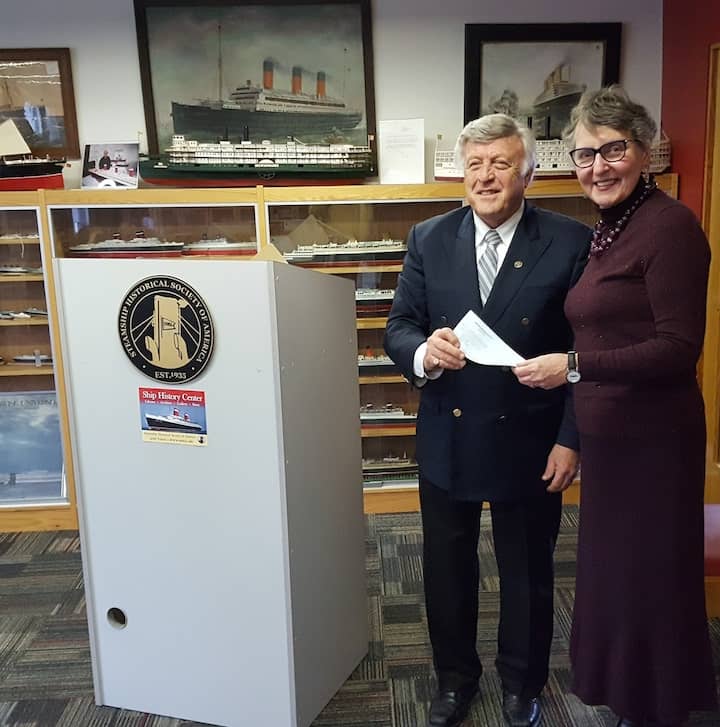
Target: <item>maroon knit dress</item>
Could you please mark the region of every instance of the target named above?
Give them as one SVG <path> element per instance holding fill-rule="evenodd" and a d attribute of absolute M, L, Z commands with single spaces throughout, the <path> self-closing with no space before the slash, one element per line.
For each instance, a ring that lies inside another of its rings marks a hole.
<path fill-rule="evenodd" d="M 709 257 L 709 245 L 691 210 L 657 190 L 636 210 L 609 249 L 590 259 L 583 275 L 566 299 L 566 312 L 574 330 L 582 381 L 573 388 L 581 447 L 582 491 L 575 604 L 571 644 L 574 692 L 587 704 L 606 704 L 618 715 L 634 720 L 651 719 L 666 724 L 681 724 L 691 710 L 716 710 L 717 700 L 705 610 L 703 564 L 703 506 L 705 435 L 703 403 L 694 372 L 703 342 Z M 640 184 L 631 197 L 616 208 L 602 211 L 603 219 L 612 225 L 640 194 Z"/>

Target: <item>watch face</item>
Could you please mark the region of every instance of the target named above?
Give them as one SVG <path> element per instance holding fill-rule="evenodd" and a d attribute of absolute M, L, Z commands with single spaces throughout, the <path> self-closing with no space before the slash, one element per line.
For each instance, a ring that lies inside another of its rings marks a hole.
<path fill-rule="evenodd" d="M 566 378 L 569 383 L 576 383 L 581 380 L 581 376 L 578 370 L 571 370 L 566 373 Z"/>

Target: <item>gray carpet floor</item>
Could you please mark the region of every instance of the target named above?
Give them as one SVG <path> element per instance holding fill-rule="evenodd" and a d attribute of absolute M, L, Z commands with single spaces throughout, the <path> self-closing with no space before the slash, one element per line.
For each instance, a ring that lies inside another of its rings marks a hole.
<path fill-rule="evenodd" d="M 0 534 L 0 725 L 11 727 L 187 727 L 199 723 L 94 705 L 78 533 L 72 532 L 51 533 Z M 368 615 L 372 637 L 367 656 L 313 723 L 313 727 L 425 727 L 427 705 L 434 686 L 422 595 L 420 519 L 417 514 L 367 516 Z M 543 696 L 544 727 L 615 727 L 616 717 L 607 709 L 586 707 L 569 693 L 568 643 L 574 588 L 577 507 L 565 507 L 556 556 L 556 623 L 550 679 Z M 482 526 L 480 545 L 482 587 L 478 645 L 485 666 L 480 695 L 465 726 L 500 727 L 500 685 L 494 667 L 499 594 L 488 516 Z M 689 727 L 720 727 L 720 714 L 693 714 Z M 720 619 L 710 621 L 715 662 L 720 680 Z"/>

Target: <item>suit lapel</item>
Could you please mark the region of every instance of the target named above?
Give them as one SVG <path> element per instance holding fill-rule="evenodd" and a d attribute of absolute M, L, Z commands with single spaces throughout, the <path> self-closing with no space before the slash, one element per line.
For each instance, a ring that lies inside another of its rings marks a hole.
<path fill-rule="evenodd" d="M 479 290 L 475 243 L 475 227 L 471 208 L 467 206 L 467 213 L 462 219 L 454 238 L 450 237 L 446 238 L 445 245 L 449 261 L 452 279 L 458 283 L 456 288 L 458 307 L 464 313 L 470 308 L 479 314 L 482 308 Z"/>
<path fill-rule="evenodd" d="M 524 212 L 494 283 L 491 293 L 481 313 L 482 319 L 491 326 L 497 321 L 516 295 L 552 240 L 551 236 L 541 236 L 537 214 L 534 208 L 526 202 Z M 475 275 L 477 288 L 477 272 Z"/>

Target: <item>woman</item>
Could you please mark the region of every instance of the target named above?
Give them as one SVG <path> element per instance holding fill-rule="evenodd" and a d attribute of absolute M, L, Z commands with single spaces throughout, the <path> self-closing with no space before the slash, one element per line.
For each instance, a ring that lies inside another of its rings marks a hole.
<path fill-rule="evenodd" d="M 584 94 L 574 111 L 564 135 L 584 193 L 600 208 L 588 266 L 566 300 L 565 309 L 575 335 L 575 362 L 567 353 L 547 354 L 518 365 L 515 372 L 521 384 L 551 388 L 579 378 L 567 373 L 576 362 L 580 380 L 572 386 L 581 445 L 582 497 L 571 655 L 574 674 L 573 690 L 586 704 L 607 704 L 620 716 L 618 727 L 679 727 L 692 710 L 715 710 L 717 702 L 704 602 L 703 555 L 703 504 L 705 437 L 703 403 L 696 379 L 696 366 L 703 342 L 709 257 L 708 243 L 692 212 L 657 189 L 654 183 L 643 176 L 656 126 L 645 108 L 632 102 L 618 86 Z"/>

